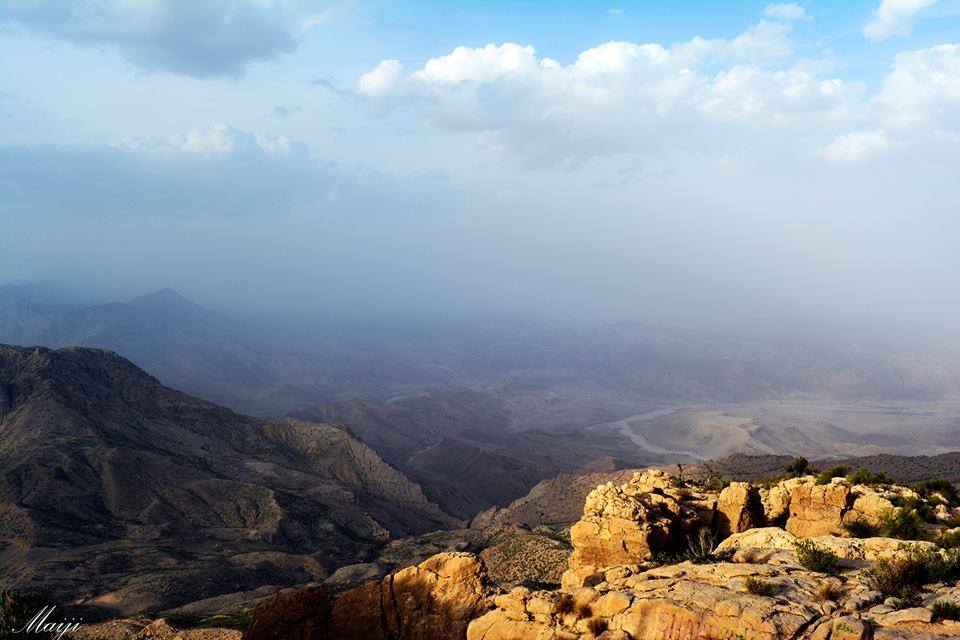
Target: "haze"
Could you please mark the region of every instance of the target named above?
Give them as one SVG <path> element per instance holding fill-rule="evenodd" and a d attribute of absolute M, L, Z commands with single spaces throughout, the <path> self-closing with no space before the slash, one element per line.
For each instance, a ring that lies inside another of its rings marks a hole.
<path fill-rule="evenodd" d="M 956 178 L 960 132 L 960 5 L 952 1 L 771 4 L 750 2 L 672 3 L 667 9 L 640 3 L 491 4 L 482 10 L 438 3 L 235 1 L 194 6 L 166 0 L 141 4 L 107 2 L 60 11 L 55 3 L 0 2 L 0 281 L 54 280 L 103 299 L 122 299 L 167 286 L 212 308 L 266 316 L 404 316 L 513 314 L 575 320 L 631 320 L 707 328 L 824 326 L 894 339 L 933 336 L 948 346 L 957 344 L 960 192 Z"/>

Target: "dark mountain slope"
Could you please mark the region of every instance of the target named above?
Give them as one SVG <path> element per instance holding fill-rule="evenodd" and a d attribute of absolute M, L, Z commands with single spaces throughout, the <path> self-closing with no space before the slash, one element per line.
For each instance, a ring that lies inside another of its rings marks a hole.
<path fill-rule="evenodd" d="M 523 495 L 538 482 L 562 472 L 577 472 L 641 466 L 660 459 L 632 446 L 618 434 L 589 433 L 577 428 L 547 432 L 539 429 L 519 431 L 512 428 L 510 408 L 503 397 L 464 389 L 447 389 L 424 392 L 386 404 L 357 400 L 299 407 L 289 415 L 300 419 L 341 424 L 385 459 L 423 487 L 429 498 L 457 516 L 467 519 L 494 505 L 504 505 Z"/>
<path fill-rule="evenodd" d="M 337 566 L 354 562 L 387 539 L 455 525 L 455 521 L 425 499 L 420 488 L 339 427 L 287 419 L 269 422 L 246 417 L 165 387 L 130 362 L 110 352 L 75 348 L 56 350 L 0 347 L 0 570 L 3 585 L 47 593 L 58 602 L 76 601 L 125 612 L 159 609 L 228 593 L 318 579 Z"/>

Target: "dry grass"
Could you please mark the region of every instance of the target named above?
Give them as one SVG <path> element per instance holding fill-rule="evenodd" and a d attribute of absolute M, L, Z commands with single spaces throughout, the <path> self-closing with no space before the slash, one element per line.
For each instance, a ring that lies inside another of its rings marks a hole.
<path fill-rule="evenodd" d="M 771 582 L 755 577 L 748 577 L 745 582 L 745 586 L 749 594 L 767 597 L 771 596 L 775 592 L 775 587 Z"/>
<path fill-rule="evenodd" d="M 814 595 L 814 600 L 818 602 L 833 601 L 837 600 L 842 593 L 842 589 L 834 581 L 827 580 L 822 583 Z"/>
<path fill-rule="evenodd" d="M 598 636 L 607 630 L 608 626 L 608 622 L 604 619 L 600 617 L 589 618 L 586 624 L 587 628 L 593 635 Z"/>
<path fill-rule="evenodd" d="M 576 602 L 571 594 L 563 593 L 559 598 L 556 604 L 556 611 L 561 617 L 575 612 Z"/>

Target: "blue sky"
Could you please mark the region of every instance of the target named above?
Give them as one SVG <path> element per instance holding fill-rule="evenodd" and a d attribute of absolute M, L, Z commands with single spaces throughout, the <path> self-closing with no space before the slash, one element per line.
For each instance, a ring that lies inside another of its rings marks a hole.
<path fill-rule="evenodd" d="M 774 316 L 852 323 L 878 317 L 896 326 L 923 326 L 931 318 L 960 319 L 958 304 L 947 292 L 960 273 L 955 165 L 960 137 L 960 0 L 875 0 L 839 3 L 691 2 L 325 2 L 305 0 L 105 0 L 90 2 L 0 0 L 0 268 L 12 281 L 47 277 L 126 294 L 169 285 L 219 306 L 243 308 L 252 289 L 274 306 L 296 312 L 508 312 L 668 321 L 711 315 L 719 323 Z"/>

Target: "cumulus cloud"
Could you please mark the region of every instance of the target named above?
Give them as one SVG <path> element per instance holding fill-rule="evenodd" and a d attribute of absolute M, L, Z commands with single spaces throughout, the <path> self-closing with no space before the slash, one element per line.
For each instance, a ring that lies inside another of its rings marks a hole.
<path fill-rule="evenodd" d="M 724 147 L 728 143 L 741 144 L 757 130 L 770 129 L 795 134 L 796 128 L 830 121 L 842 124 L 861 99 L 863 85 L 821 75 L 816 66 L 806 61 L 790 62 L 794 48 L 789 36 L 790 24 L 763 20 L 733 39 L 695 39 L 670 46 L 612 41 L 581 52 L 574 62 L 566 65 L 539 55 L 533 47 L 510 43 L 479 48 L 456 47 L 451 53 L 428 60 L 421 68 L 408 72 L 398 60 L 385 60 L 358 80 L 356 91 L 374 110 L 385 111 L 395 108 L 415 108 L 436 128 L 476 132 L 490 151 L 517 156 L 530 165 L 557 165 L 617 153 L 661 154 L 664 150 L 700 152 Z"/>
<path fill-rule="evenodd" d="M 763 14 L 766 17 L 777 20 L 790 21 L 799 21 L 812 19 L 806 12 L 805 8 L 795 3 L 783 3 L 779 4 L 770 4 L 765 7 Z"/>
<path fill-rule="evenodd" d="M 128 61 L 145 71 L 163 71 L 202 78 L 219 76 L 242 77 L 250 63 L 271 60 L 296 48 L 301 33 L 328 18 L 333 9 L 331 2 L 312 0 L 225 0 L 214 2 L 184 2 L 180 0 L 113 0 L 67 3 L 56 0 L 5 0 L 0 3 L 0 22 L 17 23 L 27 29 L 43 33 L 82 46 L 106 46 L 115 48 Z"/>
<path fill-rule="evenodd" d="M 457 47 L 449 53 L 427 60 L 422 67 L 409 70 L 398 60 L 387 59 L 359 78 L 355 93 L 378 113 L 405 108 L 420 114 L 430 127 L 452 131 L 474 133 L 478 142 L 491 153 L 513 157 L 532 167 L 571 167 L 605 156 L 645 157 L 659 163 L 665 156 L 691 154 L 720 156 L 788 148 L 836 162 L 858 162 L 889 152 L 960 142 L 960 45 L 946 44 L 896 55 L 879 91 L 870 96 L 865 82 L 832 76 L 830 60 L 798 58 L 790 34 L 792 21 L 807 15 L 799 5 L 769 5 L 765 13 L 780 20 L 762 20 L 731 40 L 697 38 L 671 45 L 613 41 L 585 50 L 567 65 L 540 54 L 532 46 L 513 43 L 491 44 L 479 48 Z"/>
<path fill-rule="evenodd" d="M 873 18 L 863 29 L 864 36 L 871 41 L 878 42 L 897 36 L 903 37 L 911 34 L 916 21 L 916 15 L 919 11 L 936 3 L 938 0 L 883 0 L 874 12 Z"/>

